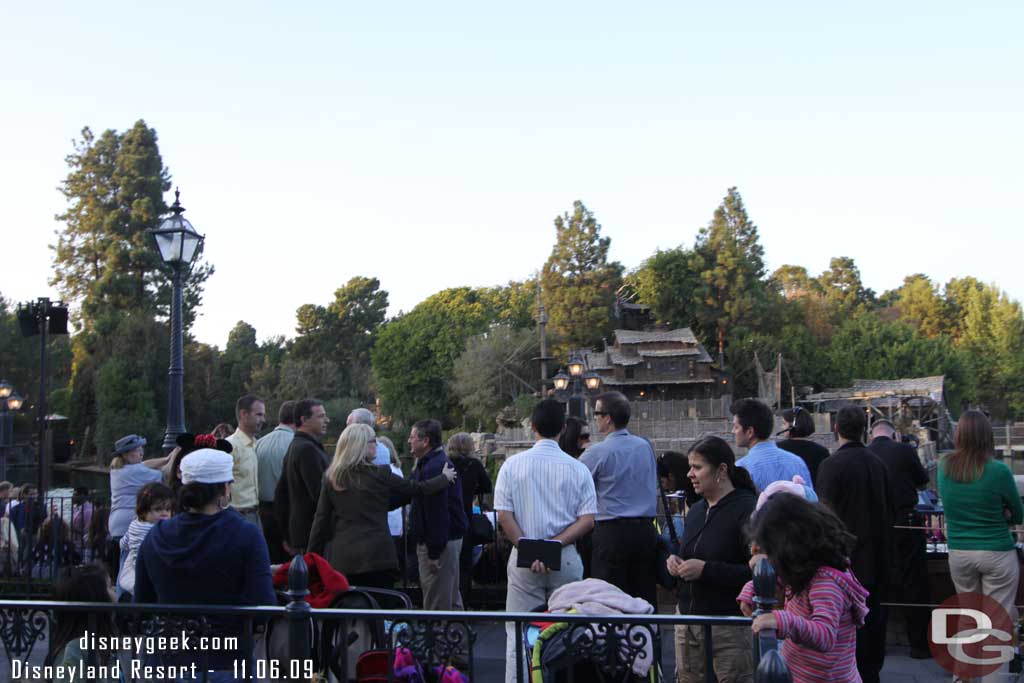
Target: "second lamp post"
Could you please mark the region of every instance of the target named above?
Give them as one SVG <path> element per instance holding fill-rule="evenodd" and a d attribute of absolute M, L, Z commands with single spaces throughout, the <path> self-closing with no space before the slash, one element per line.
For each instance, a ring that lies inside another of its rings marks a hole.
<path fill-rule="evenodd" d="M 587 395 L 600 387 L 601 381 L 600 376 L 592 371 L 586 371 L 585 364 L 579 356 L 574 354 L 568 364 L 569 375 L 563 371 L 559 371 L 552 380 L 558 399 L 567 402 L 569 415 L 586 420 Z"/>

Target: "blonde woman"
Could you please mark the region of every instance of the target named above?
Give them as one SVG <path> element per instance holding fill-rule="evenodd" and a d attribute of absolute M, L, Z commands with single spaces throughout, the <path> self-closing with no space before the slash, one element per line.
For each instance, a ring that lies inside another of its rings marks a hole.
<path fill-rule="evenodd" d="M 344 574 L 352 585 L 387 588 L 393 586 L 399 564 L 389 531 L 387 512 L 405 503 L 411 496 L 437 493 L 445 489 L 456 477 L 455 469 L 448 464 L 441 474 L 421 483 L 396 476 L 390 469 L 372 464 L 376 454 L 376 437 L 373 429 L 367 425 L 355 423 L 346 427 L 338 441 L 333 459 L 324 476 L 318 504 L 310 535 L 309 550 L 325 557 L 333 567 Z"/>

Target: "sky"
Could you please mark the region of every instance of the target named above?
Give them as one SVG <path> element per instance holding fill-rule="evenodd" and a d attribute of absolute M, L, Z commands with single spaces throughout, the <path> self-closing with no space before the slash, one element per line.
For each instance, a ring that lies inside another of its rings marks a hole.
<path fill-rule="evenodd" d="M 881 293 L 920 271 L 939 283 L 970 274 L 1024 300 L 1024 224 L 1018 204 L 1024 193 L 1024 40 L 1024 2 L 961 2 L 527 2 L 501 7 L 469 2 L 162 2 L 24 3 L 0 0 L 0 245 L 0 294 L 13 301 L 60 295 L 49 284 L 57 215 L 67 206 L 57 187 L 68 171 L 64 158 L 83 128 L 126 130 L 141 118 L 157 131 L 162 156 L 194 227 L 206 236 L 206 258 L 215 265 L 193 333 L 199 340 L 222 346 L 236 321 L 246 320 L 261 338 L 294 335 L 295 309 L 302 303 L 326 304 L 351 276 L 373 276 L 389 292 L 392 316 L 447 286 L 491 286 L 528 277 L 542 267 L 555 240 L 553 219 L 582 199 L 612 239 L 610 257 L 632 269 L 657 250 L 691 244 L 730 187 L 737 186 L 759 230 L 769 270 L 791 262 L 820 274 L 834 255 L 854 257 L 866 285 Z"/>

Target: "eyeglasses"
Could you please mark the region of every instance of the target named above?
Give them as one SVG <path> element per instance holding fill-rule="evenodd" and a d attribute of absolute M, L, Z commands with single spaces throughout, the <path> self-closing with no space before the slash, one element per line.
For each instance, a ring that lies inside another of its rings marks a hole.
<path fill-rule="evenodd" d="M 594 411 L 593 415 L 598 416 L 608 416 L 609 414 L 608 412 L 604 411 Z"/>
<path fill-rule="evenodd" d="M 588 433 L 582 433 L 579 435 L 579 439 L 590 439 L 590 434 Z"/>

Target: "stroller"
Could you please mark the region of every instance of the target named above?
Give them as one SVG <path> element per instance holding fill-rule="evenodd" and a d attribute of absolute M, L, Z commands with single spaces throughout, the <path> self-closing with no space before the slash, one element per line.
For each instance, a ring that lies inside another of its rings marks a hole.
<path fill-rule="evenodd" d="M 544 613 L 544 617 L 532 622 L 523 630 L 524 648 L 527 654 L 527 667 L 530 683 L 566 683 L 570 681 L 588 681 L 642 683 L 660 683 L 663 679 L 659 666 L 661 645 L 659 630 L 654 626 L 639 624 L 568 623 L 558 621 L 558 613 L 548 613 L 548 604 L 535 607 L 532 612 Z"/>
<path fill-rule="evenodd" d="M 310 618 L 307 626 L 313 648 L 312 654 L 315 670 L 324 674 L 328 681 L 343 683 L 354 680 L 363 683 L 387 680 L 389 639 L 385 622 L 379 619 L 359 619 L 347 622 Z M 412 603 L 404 593 L 386 589 L 349 586 L 342 575 L 331 568 L 321 557 L 307 554 L 307 563 L 310 567 L 310 585 L 312 589 L 316 580 L 327 589 L 310 603 L 319 608 L 368 610 L 412 609 Z M 276 618 L 268 623 L 265 636 L 267 658 L 284 661 L 288 656 L 288 631 L 286 618 Z M 277 590 L 280 605 L 286 605 L 290 599 L 284 591 Z"/>

